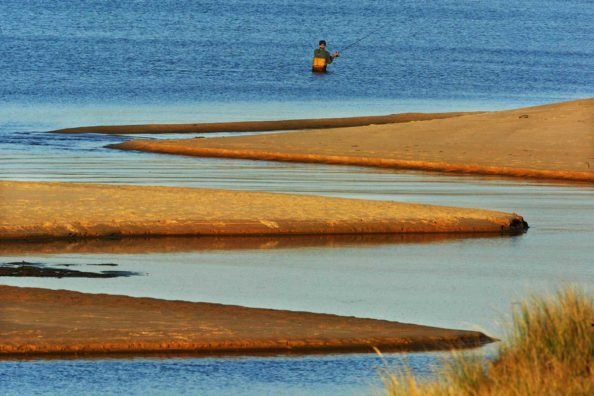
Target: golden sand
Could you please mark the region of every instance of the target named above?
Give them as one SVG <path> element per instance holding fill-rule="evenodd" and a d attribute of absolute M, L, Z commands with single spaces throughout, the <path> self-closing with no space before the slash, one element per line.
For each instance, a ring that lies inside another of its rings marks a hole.
<path fill-rule="evenodd" d="M 205 139 L 147 140 L 132 141 L 110 146 L 115 148 L 187 155 L 356 165 L 437 171 L 585 181 L 594 182 L 594 98 L 513 110 L 464 115 L 456 117 L 403 123 L 305 131 L 289 133 Z"/>
<path fill-rule="evenodd" d="M 519 215 L 486 210 L 403 203 L 282 194 L 173 187 L 161 187 L 35 182 L 1 181 L 0 186 L 0 239 L 27 239 L 94 238 L 127 236 L 252 235 L 360 234 L 397 233 L 463 233 L 472 232 L 495 233 L 516 233 L 525 230 L 523 218 Z"/>
<path fill-rule="evenodd" d="M 378 320 L 301 312 L 250 308 L 228 305 L 161 300 L 112 295 L 85 294 L 76 292 L 0 286 L 0 357 L 116 353 L 138 354 L 160 352 L 178 353 L 271 352 L 370 352 L 373 346 L 386 350 L 420 350 L 478 346 L 493 340 L 479 332 L 447 329 Z"/>

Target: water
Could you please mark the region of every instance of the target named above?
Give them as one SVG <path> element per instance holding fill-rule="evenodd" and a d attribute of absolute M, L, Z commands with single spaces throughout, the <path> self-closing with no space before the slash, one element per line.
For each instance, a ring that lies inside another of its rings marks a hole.
<path fill-rule="evenodd" d="M 54 123 L 63 126 L 113 121 L 144 122 L 176 118 L 178 112 L 189 111 L 177 120 L 199 120 L 212 117 L 211 111 L 202 111 L 207 104 L 218 109 L 218 119 L 228 119 L 235 105 L 249 103 L 253 107 L 263 107 L 264 119 L 276 118 L 283 113 L 296 115 L 291 107 L 298 102 L 304 116 L 385 113 L 405 103 L 412 109 L 433 110 L 437 107 L 479 108 L 509 107 L 590 96 L 594 93 L 594 26 L 594 6 L 587 0 L 472 1 L 438 0 L 425 5 L 415 1 L 301 1 L 297 4 L 285 1 L 197 1 L 185 0 L 83 2 L 71 0 L 49 5 L 44 0 L 7 0 L 0 3 L 0 97 L 4 119 L 22 123 L 25 116 L 38 117 L 46 111 L 55 115 Z M 375 30 L 369 38 L 349 49 L 332 66 L 330 75 L 319 76 L 309 73 L 312 52 L 320 38 L 327 39 L 330 48 L 339 50 Z"/>
<path fill-rule="evenodd" d="M 123 249 L 120 244 L 33 244 L 0 250 L 6 261 L 25 261 L 79 264 L 116 261 L 120 270 L 148 273 L 146 277 L 123 278 L 107 282 L 87 279 L 4 279 L 5 284 L 33 286 L 214 302 L 251 306 L 333 313 L 429 324 L 438 326 L 479 329 L 500 336 L 499 322 L 512 302 L 530 290 L 547 290 L 563 282 L 590 283 L 594 278 L 591 243 L 594 235 L 594 188 L 463 176 L 441 175 L 351 167 L 176 157 L 152 154 L 108 151 L 110 156 L 76 167 L 72 159 L 39 156 L 32 164 L 21 162 L 21 172 L 10 175 L 16 179 L 46 179 L 44 168 L 53 170 L 52 180 L 227 188 L 414 202 L 443 205 L 487 208 L 523 214 L 532 227 L 527 235 L 508 237 L 396 239 L 369 237 L 363 240 L 286 238 L 242 239 L 234 246 L 233 242 L 222 243 L 220 238 L 161 242 L 128 242 Z M 155 170 L 147 177 L 146 169 Z M 114 257 L 113 252 L 125 253 Z"/>
<path fill-rule="evenodd" d="M 45 133 L 51 129 L 81 125 L 270 119 L 383 114 L 411 111 L 492 110 L 594 96 L 594 5 L 589 1 L 436 1 L 426 5 L 413 1 L 279 1 L 204 1 L 56 2 L 2 0 L 0 6 L 0 179 L 65 181 L 228 188 L 415 202 L 515 211 L 525 216 L 532 228 L 526 235 L 516 237 L 444 238 L 279 238 L 236 240 L 170 240 L 117 244 L 109 243 L 0 245 L 0 260 L 79 264 L 117 262 L 120 270 L 142 271 L 146 276 L 107 280 L 77 279 L 3 279 L 1 283 L 334 313 L 481 330 L 497 336 L 510 305 L 529 291 L 551 290 L 567 281 L 593 288 L 594 188 L 586 186 L 348 167 L 179 157 L 108 150 L 102 147 L 131 137 L 91 135 L 64 136 Z M 376 355 L 358 355 L 123 359 L 0 362 L 0 394 L 367 394 L 379 385 L 377 370 L 383 364 Z M 378 28 L 372 36 L 344 53 L 323 77 L 309 74 L 310 56 L 319 39 L 327 39 L 331 50 L 340 49 Z M 408 362 L 415 373 L 428 377 L 444 354 L 389 354 L 388 363 Z"/>
<path fill-rule="evenodd" d="M 0 390 L 4 396 L 47 393 L 98 395 L 112 394 L 141 395 L 219 395 L 223 394 L 260 395 L 273 395 L 284 394 L 299 395 L 326 394 L 361 395 L 380 390 L 379 373 L 382 369 L 400 367 L 404 364 L 409 364 L 421 375 L 427 375 L 447 357 L 442 353 L 421 354 L 414 353 L 405 358 L 401 355 L 388 355 L 382 359 L 365 355 L 350 355 L 347 361 L 340 355 L 298 357 L 242 357 L 187 359 L 170 358 L 166 359 L 145 358 L 126 360 L 67 360 L 32 362 L 4 362 L 0 371 Z M 125 393 L 121 390 L 125 382 Z"/>
<path fill-rule="evenodd" d="M 176 157 L 145 153 L 111 151 L 100 147 L 107 140 L 122 138 L 83 135 L 75 145 L 81 148 L 42 145 L 34 156 L 9 156 L 3 160 L 1 179 L 48 180 L 227 188 L 416 202 L 515 211 L 525 216 L 532 227 L 526 235 L 512 237 L 396 239 L 374 238 L 248 238 L 240 241 L 192 239 L 116 243 L 34 244 L 0 246 L 0 259 L 5 262 L 23 260 L 53 264 L 84 264 L 116 262 L 119 270 L 138 271 L 146 276 L 108 280 L 5 278 L 3 284 L 146 296 L 320 312 L 378 318 L 456 328 L 477 329 L 499 337 L 511 305 L 528 292 L 551 290 L 564 283 L 575 283 L 591 289 L 594 285 L 591 242 L 594 237 L 594 187 L 412 172 L 351 167 Z M 3 382 L 8 394 L 22 393 L 20 389 L 77 394 L 83 389 L 90 393 L 119 393 L 184 394 L 365 394 L 379 385 L 377 369 L 382 363 L 375 355 L 340 355 L 328 357 L 288 357 L 193 359 L 144 359 L 97 361 L 38 361 L 0 364 L 0 370 L 11 382 Z M 430 367 L 440 363 L 434 354 L 389 355 L 394 362 L 405 358 L 417 374 L 430 376 Z"/>

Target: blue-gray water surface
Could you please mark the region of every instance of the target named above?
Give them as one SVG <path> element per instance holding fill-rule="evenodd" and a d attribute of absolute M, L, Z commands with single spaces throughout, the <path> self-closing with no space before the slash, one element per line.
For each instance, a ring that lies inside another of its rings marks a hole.
<path fill-rule="evenodd" d="M 0 262 L 24 260 L 54 264 L 118 263 L 119 269 L 143 272 L 144 276 L 106 280 L 81 279 L 2 279 L 3 284 L 44 287 L 354 315 L 448 327 L 479 329 L 497 337 L 513 303 L 530 291 L 549 291 L 566 282 L 593 288 L 594 188 L 586 186 L 348 167 L 194 158 L 112 151 L 102 146 L 130 138 L 98 135 L 65 136 L 45 133 L 50 129 L 82 125 L 296 118 L 426 111 L 500 109 L 594 96 L 594 4 L 588 0 L 464 1 L 270 1 L 81 1 L 3 0 L 0 9 L 0 179 L 89 182 L 227 188 L 417 202 L 520 212 L 532 226 L 526 235 L 510 237 L 402 239 L 255 240 L 235 246 L 233 242 L 150 243 L 121 250 L 115 245 L 0 246 Z M 376 371 L 385 364 L 374 354 L 353 355 L 47 360 L 0 362 L 0 394 L 297 394 L 368 394 L 381 385 Z M 311 52 L 322 37 L 332 50 L 345 50 L 326 76 L 309 74 Z M 406 361 L 414 372 L 427 377 L 446 355 L 417 353 L 386 355 L 388 365 Z M 358 45 L 346 48 L 368 34 Z"/>
<path fill-rule="evenodd" d="M 594 92 L 594 6 L 590 0 L 463 1 L 443 0 L 421 3 L 415 0 L 344 1 L 340 0 L 290 2 L 282 0 L 253 1 L 237 0 L 84 1 L 4 0 L 0 3 L 0 116 L 17 124 L 27 115 L 41 121 L 49 111 L 58 125 L 70 126 L 77 111 L 88 113 L 75 120 L 83 124 L 124 120 L 138 122 L 177 117 L 169 110 L 183 104 L 193 110 L 192 121 L 203 119 L 200 104 L 219 103 L 220 119 L 228 119 L 226 105 L 264 103 L 288 107 L 293 103 L 303 103 L 307 115 L 358 113 L 376 113 L 400 109 L 399 105 L 435 110 L 435 102 L 444 107 L 508 107 L 592 96 Z M 327 39 L 330 50 L 345 50 L 326 76 L 313 75 L 309 72 L 312 52 L 319 39 Z M 134 108 L 152 106 L 146 117 L 124 114 Z M 280 116 L 274 109 L 263 116 L 273 118 Z M 165 111 L 151 111 L 165 105 Z M 100 114 L 106 107 L 109 114 Z"/>

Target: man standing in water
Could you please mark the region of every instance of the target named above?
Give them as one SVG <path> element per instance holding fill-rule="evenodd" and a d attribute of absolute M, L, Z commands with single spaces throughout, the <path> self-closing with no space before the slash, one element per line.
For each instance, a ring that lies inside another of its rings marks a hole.
<path fill-rule="evenodd" d="M 335 52 L 331 55 L 326 49 L 326 43 L 323 39 L 319 43 L 319 48 L 314 50 L 314 56 L 312 66 L 312 72 L 325 73 L 328 64 L 332 63 L 333 60 L 340 55 L 338 52 Z"/>

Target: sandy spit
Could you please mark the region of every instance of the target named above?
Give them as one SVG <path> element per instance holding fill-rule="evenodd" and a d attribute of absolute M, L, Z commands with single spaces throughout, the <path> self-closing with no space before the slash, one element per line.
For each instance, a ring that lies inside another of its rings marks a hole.
<path fill-rule="evenodd" d="M 0 181 L 0 240 L 121 237 L 121 236 L 260 235 L 419 233 L 464 233 L 471 232 L 494 233 L 515 233 L 524 231 L 526 224 L 520 215 L 493 211 L 415 204 L 296 195 L 192 188 L 109 185 L 69 183 Z"/>
<path fill-rule="evenodd" d="M 126 296 L 82 293 L 68 291 L 0 286 L 0 357 L 87 354 L 175 352 L 214 353 L 237 352 L 243 353 L 266 352 L 370 352 L 372 346 L 385 350 L 419 350 L 478 346 L 493 340 L 479 332 L 437 328 L 397 322 L 301 312 L 251 308 L 217 304 L 159 300 L 150 298 L 134 298 Z"/>
<path fill-rule="evenodd" d="M 123 125 L 91 126 L 61 129 L 51 132 L 62 133 L 92 133 L 115 134 L 156 134 L 179 133 L 203 133 L 226 132 L 258 132 L 287 130 L 332 128 L 361 126 L 375 124 L 399 123 L 432 119 L 448 118 L 472 113 L 408 113 L 379 116 L 371 116 L 336 118 L 259 121 L 251 121 L 179 124 L 155 124 Z"/>
<path fill-rule="evenodd" d="M 527 108 L 405 123 L 361 126 L 265 135 L 201 139 L 139 140 L 109 146 L 114 148 L 186 155 L 303 162 L 311 162 L 493 175 L 594 182 L 594 98 Z"/>

